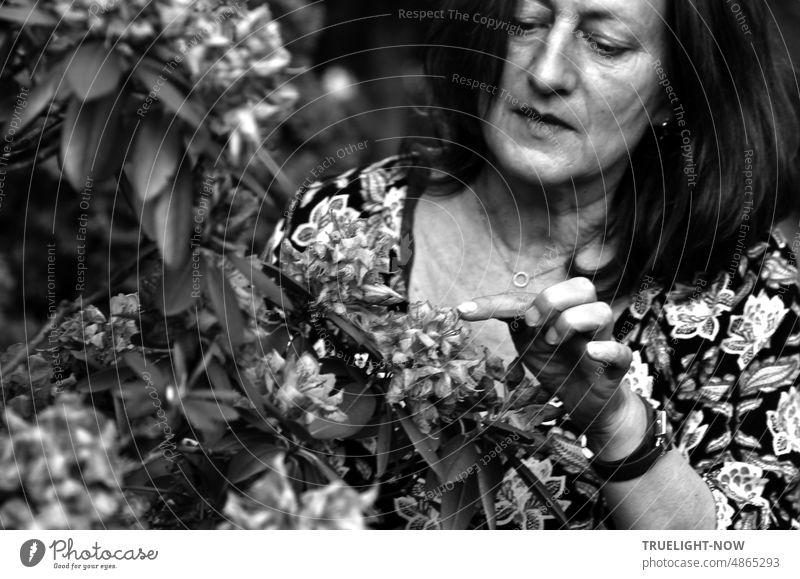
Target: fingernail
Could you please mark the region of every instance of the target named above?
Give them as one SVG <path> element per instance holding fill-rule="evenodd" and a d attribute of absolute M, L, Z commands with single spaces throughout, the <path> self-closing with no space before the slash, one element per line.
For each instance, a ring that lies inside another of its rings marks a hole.
<path fill-rule="evenodd" d="M 589 342 L 586 346 L 586 352 L 589 357 L 597 361 L 605 362 L 610 360 L 613 356 L 613 345 L 602 342 Z"/>
<path fill-rule="evenodd" d="M 475 302 L 469 301 L 458 305 L 456 309 L 463 315 L 467 315 L 473 313 L 478 310 L 478 306 Z"/>
<path fill-rule="evenodd" d="M 545 336 L 545 341 L 550 345 L 556 345 L 559 340 L 559 336 L 557 331 L 555 327 L 550 327 L 547 332 Z"/>
<path fill-rule="evenodd" d="M 541 315 L 536 307 L 532 307 L 525 311 L 525 320 L 527 325 L 531 327 L 537 327 L 541 321 Z"/>

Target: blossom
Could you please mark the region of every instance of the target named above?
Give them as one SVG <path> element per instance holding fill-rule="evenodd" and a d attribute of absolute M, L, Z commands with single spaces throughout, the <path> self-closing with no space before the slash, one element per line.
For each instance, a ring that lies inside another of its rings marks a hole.
<path fill-rule="evenodd" d="M 139 332 L 136 322 L 139 311 L 138 294 L 120 294 L 110 299 L 110 320 L 96 307 L 92 305 L 86 306 L 79 312 L 67 318 L 57 329 L 59 342 L 69 349 L 74 357 L 81 360 L 91 360 L 97 365 L 103 367 L 113 364 L 119 353 L 135 349 L 130 339 Z"/>
<path fill-rule="evenodd" d="M 298 358 L 285 359 L 273 350 L 261 363 L 260 370 L 266 385 L 267 394 L 288 418 L 302 420 L 309 423 L 316 417 L 339 422 L 343 421 L 348 417 L 339 408 L 343 400 L 343 391 L 335 392 L 336 378 L 334 374 L 320 374 L 320 366 L 311 354 L 305 353 Z"/>
<path fill-rule="evenodd" d="M 297 281 L 305 284 L 316 298 L 315 304 L 345 316 L 348 306 L 359 305 L 387 306 L 403 302 L 402 296 L 384 283 L 384 277 L 389 271 L 389 252 L 395 241 L 386 235 L 370 235 L 363 219 L 357 219 L 355 210 L 347 207 L 347 196 L 341 195 L 317 205 L 311 213 L 310 222 L 301 226 L 294 234 L 293 240 L 299 244 L 308 246 L 306 251 L 298 252 L 287 239 L 282 246 L 284 272 Z"/>
<path fill-rule="evenodd" d="M 738 355 L 738 367 L 743 370 L 754 358 L 761 349 L 770 344 L 770 339 L 777 329 L 788 311 L 779 297 L 775 296 L 769 299 L 763 289 L 758 296 L 749 295 L 742 315 L 732 316 L 728 331 L 728 337 L 721 342 L 721 349 L 726 353 Z"/>
<path fill-rule="evenodd" d="M 634 351 L 631 364 L 629 370 L 623 378 L 620 384 L 629 387 L 631 391 L 646 399 L 652 405 L 657 406 L 659 402 L 652 400 L 653 378 L 650 374 L 648 365 L 642 361 L 640 351 Z"/>
<path fill-rule="evenodd" d="M 673 338 L 687 339 L 699 337 L 709 340 L 714 340 L 720 330 L 718 318 L 723 312 L 730 311 L 735 297 L 734 292 L 726 287 L 728 279 L 727 273 L 719 279 L 707 290 L 698 297 L 693 297 L 689 300 L 673 301 L 671 295 L 663 307 L 667 321 L 673 328 L 671 334 Z"/>
<path fill-rule="evenodd" d="M 56 404 L 38 412 L 36 424 L 31 424 L 18 417 L 12 410 L 6 408 L 7 431 L 0 433 L 0 524 L 4 528 L 29 529 L 107 528 L 124 527 L 140 516 L 144 505 L 121 492 L 122 477 L 129 466 L 118 455 L 116 444 L 116 430 L 112 421 L 81 404 L 77 395 L 63 394 Z"/>
<path fill-rule="evenodd" d="M 764 259 L 761 277 L 767 281 L 767 286 L 773 289 L 779 289 L 781 285 L 788 285 L 797 284 L 798 280 L 798 270 L 796 266 L 781 255 L 780 251 L 775 251 Z"/>
<path fill-rule="evenodd" d="M 298 494 L 293 488 L 283 462 L 285 456 L 281 454 L 271 459 L 268 471 L 257 480 L 244 495 L 229 491 L 223 513 L 228 519 L 218 527 L 224 529 L 240 528 L 247 529 L 273 530 L 298 529 L 360 530 L 365 528 L 363 513 L 375 499 L 369 492 L 362 496 L 350 487 L 340 483 L 332 483 L 324 487 Z"/>
<path fill-rule="evenodd" d="M 794 385 L 786 392 L 782 392 L 776 410 L 766 410 L 767 426 L 773 437 L 773 448 L 776 455 L 787 454 L 791 452 L 800 452 L 800 393 Z"/>
<path fill-rule="evenodd" d="M 720 489 L 727 497 L 741 507 L 749 505 L 758 507 L 762 512 L 762 525 L 766 525 L 769 518 L 769 502 L 762 496 L 767 481 L 763 476 L 763 468 L 748 463 L 726 460 L 723 467 L 717 472 L 714 478 Z"/>

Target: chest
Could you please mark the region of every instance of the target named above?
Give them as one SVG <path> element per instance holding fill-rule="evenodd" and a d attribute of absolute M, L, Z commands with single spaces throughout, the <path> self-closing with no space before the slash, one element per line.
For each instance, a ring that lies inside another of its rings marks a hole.
<path fill-rule="evenodd" d="M 521 251 L 516 254 L 502 255 L 502 250 L 487 233 L 472 225 L 467 227 L 451 202 L 423 199 L 416 206 L 413 225 L 413 258 L 408 290 L 410 301 L 427 301 L 436 305 L 453 307 L 477 297 L 524 292 L 534 295 L 567 279 L 566 257 L 559 257 L 544 244 Z M 506 361 L 510 361 L 517 355 L 506 324 L 497 320 L 468 323 L 475 341 Z M 629 303 L 628 296 L 624 296 L 611 304 L 616 320 Z M 524 289 L 514 285 L 514 273 L 522 270 L 530 276 L 530 281 Z"/>

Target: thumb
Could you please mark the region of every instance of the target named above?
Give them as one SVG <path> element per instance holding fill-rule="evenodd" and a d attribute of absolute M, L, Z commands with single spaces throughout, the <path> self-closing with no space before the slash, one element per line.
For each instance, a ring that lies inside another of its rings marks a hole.
<path fill-rule="evenodd" d="M 632 353 L 629 347 L 618 342 L 614 341 L 594 341 L 586 343 L 586 355 L 591 359 L 603 365 L 605 369 L 604 373 L 608 379 L 616 381 L 621 380 L 629 370 L 632 360 Z"/>

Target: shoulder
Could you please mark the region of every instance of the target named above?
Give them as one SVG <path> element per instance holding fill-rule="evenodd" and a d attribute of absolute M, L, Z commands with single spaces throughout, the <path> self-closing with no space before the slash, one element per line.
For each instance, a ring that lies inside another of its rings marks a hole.
<path fill-rule="evenodd" d="M 409 182 L 409 171 L 416 165 L 412 155 L 398 155 L 383 159 L 368 166 L 352 169 L 342 174 L 322 180 L 305 182 L 296 192 L 276 229 L 265 252 L 267 256 L 273 253 L 284 239 L 289 240 L 296 249 L 301 250 L 329 234 L 333 226 L 332 216 L 366 219 L 368 227 L 380 228 L 383 233 L 400 238 L 402 223 L 402 210 L 406 199 Z"/>

